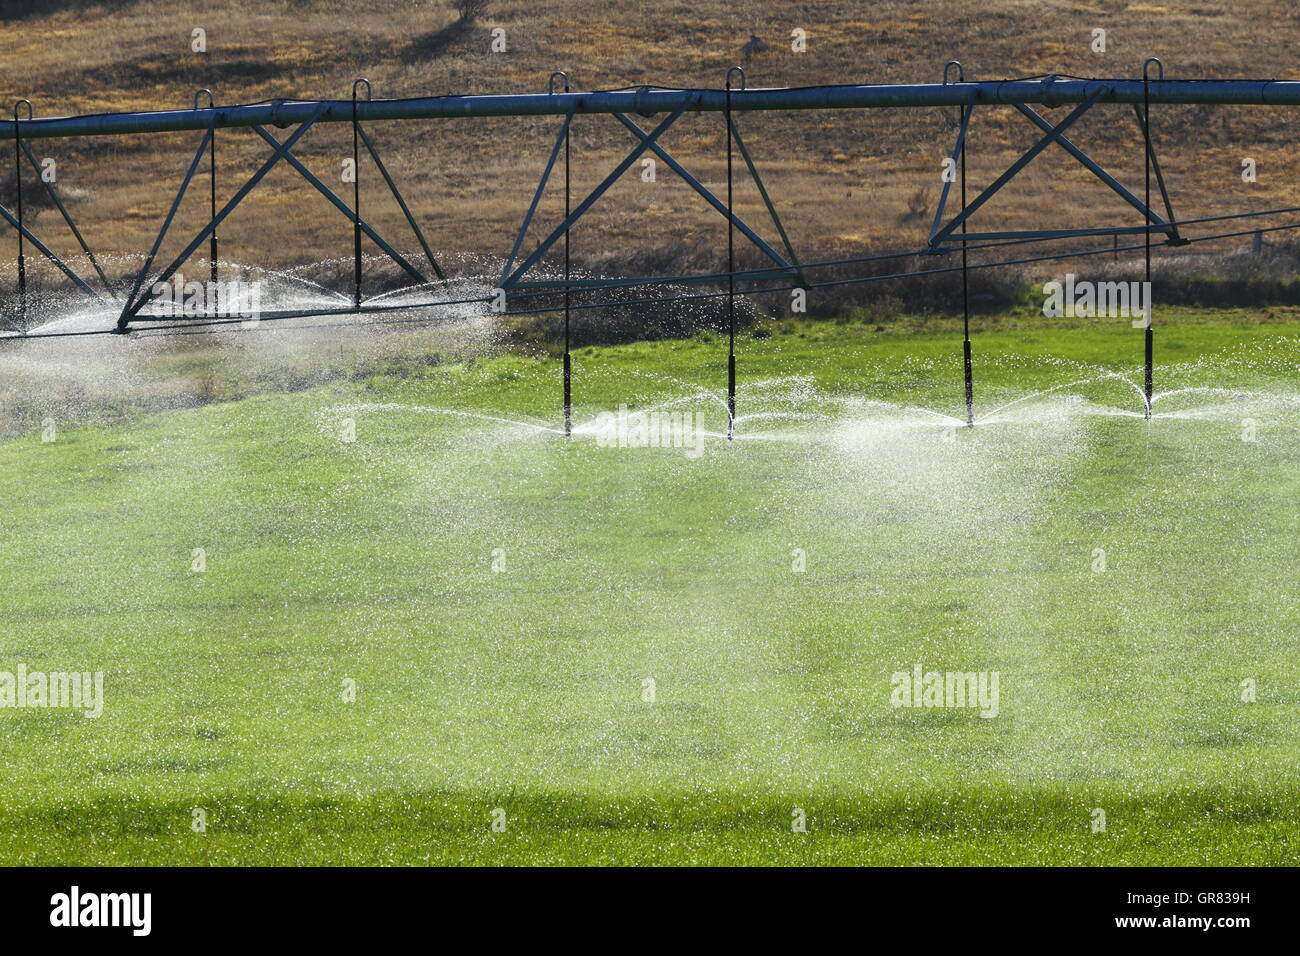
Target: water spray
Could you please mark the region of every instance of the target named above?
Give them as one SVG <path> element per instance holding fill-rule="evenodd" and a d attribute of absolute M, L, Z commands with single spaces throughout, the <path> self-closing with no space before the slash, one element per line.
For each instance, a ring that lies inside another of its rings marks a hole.
<path fill-rule="evenodd" d="M 339 293 L 339 304 L 262 312 L 265 322 L 349 313 L 374 315 L 488 302 L 490 298 L 440 299 L 395 305 L 362 302 L 361 233 L 422 287 L 432 283 L 359 215 L 359 169 L 355 169 L 352 209 L 293 156 L 293 148 L 318 122 L 352 122 L 354 167 L 365 145 L 436 273 L 446 283 L 428 244 L 362 125 L 363 121 L 464 117 L 564 116 L 566 121 L 538 190 L 539 197 L 563 143 L 565 156 L 565 218 L 516 269 L 512 251 L 500 285 L 513 290 L 556 242 L 565 240 L 563 281 L 528 283 L 516 294 L 548 296 L 538 307 L 515 310 L 520 314 L 555 314 L 555 292 L 564 291 L 564 432 L 572 432 L 571 312 L 610 305 L 594 296 L 572 304 L 570 229 L 644 152 L 652 149 L 728 220 L 727 273 L 579 280 L 578 288 L 591 291 L 675 282 L 710 283 L 710 290 L 618 301 L 623 305 L 695 301 L 727 295 L 727 435 L 734 438 L 736 415 L 735 297 L 962 272 L 963 303 L 963 373 L 967 427 L 973 426 L 973 345 L 970 332 L 969 271 L 1145 249 L 1147 282 L 1151 278 L 1151 233 L 1165 234 L 1168 246 L 1208 241 L 1244 234 L 1228 232 L 1179 238 L 1149 124 L 1152 103 L 1300 105 L 1300 83 L 1268 80 L 1166 81 L 1160 60 L 1150 58 L 1140 79 L 1084 79 L 1055 76 L 998 82 L 966 82 L 959 62 L 948 64 L 941 84 L 840 85 L 748 91 L 743 68 L 729 69 L 723 90 L 644 87 L 631 91 L 572 93 L 567 75 L 554 74 L 547 94 L 419 97 L 376 100 L 366 79 L 355 81 L 350 100 L 282 100 L 217 108 L 209 91 L 198 91 L 191 106 L 179 109 L 34 119 L 30 101 L 19 100 L 10 119 L 0 120 L 0 139 L 14 138 L 16 165 L 32 139 L 193 130 L 205 131 L 122 308 L 115 327 L 76 332 L 82 334 L 124 333 L 135 320 L 157 332 L 244 322 L 232 315 L 140 316 L 146 280 L 166 283 L 203 244 L 209 245 L 213 278 L 219 275 L 217 228 L 278 162 L 289 164 L 353 223 L 353 294 Z M 799 264 L 733 120 L 735 112 L 897 107 L 958 108 L 963 128 L 953 152 L 961 177 L 961 215 L 944 225 L 942 216 L 951 181 L 946 180 L 927 247 Z M 1132 206 L 1145 210 L 1145 224 L 1102 229 L 1076 228 L 970 232 L 966 220 L 1046 148 L 1059 145 Z M 1063 134 L 1097 103 L 1129 104 L 1139 116 L 1146 146 L 1146 206 Z M 982 106 L 1016 106 L 1044 135 L 980 194 L 968 201 L 965 132 L 977 101 Z M 625 126 L 633 125 L 623 113 L 665 117 L 648 133 L 636 131 L 636 145 L 580 203 L 571 204 L 569 123 L 577 113 L 614 115 Z M 725 204 L 656 142 L 686 111 L 725 113 L 728 184 Z M 215 138 L 217 129 L 249 128 L 272 147 L 272 155 L 217 209 Z M 116 309 L 114 293 L 65 209 L 53 198 L 106 287 L 107 298 L 94 290 L 25 225 L 22 181 L 19 175 L 17 216 L 0 205 L 0 218 L 18 229 L 18 310 L 26 314 L 26 249 L 31 246 L 85 293 Z M 209 149 L 209 221 L 155 277 L 154 262 L 187 189 L 200 167 L 204 149 Z M 740 150 L 791 257 L 786 261 L 734 213 L 734 153 Z M 960 252 L 961 264 L 815 281 L 805 270 L 923 255 L 953 256 Z M 1075 237 L 1107 237 L 1107 247 L 969 263 L 969 251 Z M 1149 299 L 1145 332 L 1145 380 L 1140 390 L 1150 418 L 1154 401 L 1152 306 Z M 765 268 L 736 271 L 736 231 L 776 263 Z M 1182 225 L 1299 212 L 1299 206 L 1185 220 Z M 1078 106 L 1055 126 L 1027 107 L 1031 103 Z M 1168 222 L 1150 210 L 1152 174 L 1165 201 Z M 262 127 L 296 128 L 282 143 Z M 1142 232 L 1144 241 L 1121 247 L 1117 237 Z M 535 203 L 521 227 L 515 252 L 526 234 Z M 434 318 L 423 315 L 391 322 L 429 322 Z M 34 337 L 65 335 L 63 331 L 43 331 Z M 1300 222 L 1270 228 L 1298 229 Z"/>

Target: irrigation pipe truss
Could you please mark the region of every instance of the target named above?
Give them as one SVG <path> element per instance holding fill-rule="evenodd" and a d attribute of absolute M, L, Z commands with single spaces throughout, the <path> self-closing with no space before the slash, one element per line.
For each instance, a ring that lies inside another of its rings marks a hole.
<path fill-rule="evenodd" d="M 17 231 L 17 295 L 13 341 L 120 333 L 177 334 L 250 328 L 249 315 L 229 311 L 190 316 L 146 312 L 145 282 L 166 283 L 206 243 L 213 286 L 220 277 L 218 230 L 222 222 L 279 162 L 292 167 L 352 223 L 353 285 L 348 307 L 261 312 L 255 322 L 365 314 L 377 323 L 428 323 L 437 318 L 399 314 L 473 304 L 518 314 L 564 312 L 563 405 L 565 434 L 571 432 L 571 313 L 617 305 L 659 304 L 726 297 L 728 318 L 727 403 L 731 436 L 736 394 L 735 297 L 961 272 L 963 296 L 963 360 L 967 424 L 974 424 L 968 274 L 974 270 L 1142 250 L 1149 284 L 1153 238 L 1167 247 L 1300 227 L 1300 222 L 1189 236 L 1184 227 L 1300 212 L 1297 206 L 1178 220 L 1153 141 L 1151 106 L 1169 104 L 1300 105 L 1300 82 L 1269 80 L 1167 80 L 1158 58 L 1144 62 L 1142 78 L 1103 79 L 1050 75 L 1011 80 L 968 82 L 956 60 L 945 65 L 941 84 L 849 85 L 747 90 L 742 68 L 728 69 L 722 89 L 635 88 L 573 93 L 566 73 L 552 73 L 545 94 L 374 99 L 367 80 L 358 78 L 348 100 L 284 100 L 218 107 L 210 90 L 199 90 L 190 109 L 38 118 L 27 99 L 15 104 L 11 120 L 0 120 L 0 140 L 14 141 L 15 208 L 0 207 L 0 217 Z M 749 111 L 954 107 L 958 132 L 926 245 L 906 251 L 801 262 L 740 131 L 736 115 Z M 383 120 L 542 116 L 563 117 L 546 165 L 493 295 L 384 305 L 363 301 L 363 235 L 417 283 L 405 292 L 439 286 L 450 296 L 450 283 L 364 124 Z M 84 279 L 32 232 L 23 211 L 23 159 L 40 172 L 31 139 L 201 131 L 199 146 L 125 300 L 115 291 L 55 189 L 40 178 L 48 197 L 70 230 L 96 276 Z M 630 167 L 647 152 L 664 162 L 728 222 L 726 271 L 699 275 L 582 279 L 571 276 L 570 229 Z M 970 232 L 969 219 L 1038 155 L 1053 146 L 1062 148 L 1139 214 L 1141 223 L 1111 227 Z M 1144 144 L 1145 196 L 1137 197 L 1064 134 L 1098 104 L 1130 104 Z M 118 316 L 110 329 L 28 331 L 27 244 L 31 245 L 79 289 Z M 1011 106 L 1041 133 L 1036 142 L 972 200 L 966 193 L 966 136 L 976 107 Z M 637 141 L 629 153 L 575 206 L 570 190 L 570 128 L 577 114 L 611 114 Z M 686 113 L 721 113 L 726 137 L 726 199 L 714 194 L 666 150 L 659 139 Z M 346 122 L 352 125 L 354 184 L 351 207 L 296 158 L 292 149 L 315 123 Z M 396 201 L 420 247 L 423 263 L 400 254 L 361 214 L 359 180 L 363 148 Z M 272 153 L 224 205 L 217 204 L 217 130 L 250 127 Z M 206 153 L 210 219 L 170 264 L 155 270 L 156 257 Z M 738 152 L 781 241 L 773 246 L 733 210 L 734 160 Z M 565 218 L 522 260 L 520 252 L 551 175 L 562 156 Z M 972 263 L 968 253 L 1041 242 L 1110 237 L 1108 246 Z M 959 264 L 817 280 L 809 272 L 839 266 L 958 255 Z M 726 289 L 574 303 L 572 293 L 702 283 Z M 528 279 L 529 272 L 563 239 L 563 280 Z M 1153 387 L 1153 334 L 1148 293 L 1144 322 L 1146 415 L 1150 416 Z M 772 262 L 762 269 L 736 269 L 737 233 Z M 1037 112 L 1035 106 L 1074 107 L 1055 124 Z M 945 219 L 952 183 L 958 183 L 958 211 Z M 648 133 L 629 113 L 657 121 Z M 1119 236 L 1141 236 L 1141 242 L 1120 246 Z M 294 130 L 282 141 L 267 126 Z M 1160 195 L 1159 211 L 1152 205 L 1153 182 Z"/>

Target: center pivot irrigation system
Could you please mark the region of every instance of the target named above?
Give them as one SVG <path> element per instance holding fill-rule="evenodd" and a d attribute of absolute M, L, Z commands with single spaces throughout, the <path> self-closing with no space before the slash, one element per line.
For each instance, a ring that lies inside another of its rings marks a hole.
<path fill-rule="evenodd" d="M 1187 237 L 1182 226 L 1300 212 L 1300 206 L 1177 221 L 1152 141 L 1151 106 L 1163 104 L 1300 105 L 1300 83 L 1270 80 L 1167 80 L 1158 58 L 1145 61 L 1141 79 L 1095 79 L 1050 75 L 1015 80 L 968 82 L 958 61 L 946 64 L 941 83 L 747 89 L 742 68 L 729 69 L 722 89 L 641 88 L 572 93 L 566 73 L 552 73 L 546 94 L 373 99 L 369 81 L 357 79 L 350 100 L 286 101 L 217 107 L 209 90 L 198 91 L 191 109 L 37 119 L 28 100 L 15 104 L 12 121 L 0 121 L 0 139 L 14 140 L 15 211 L 0 205 L 0 214 L 18 232 L 16 339 L 129 332 L 133 328 L 171 329 L 245 322 L 247 317 L 227 311 L 182 317 L 143 312 L 145 282 L 164 283 L 207 241 L 212 281 L 219 280 L 218 227 L 274 166 L 284 161 L 352 222 L 354 265 L 352 307 L 263 312 L 260 321 L 328 315 L 387 313 L 549 296 L 547 305 L 510 311 L 564 313 L 563 404 L 565 433 L 571 432 L 570 318 L 572 310 L 726 296 L 728 324 L 728 437 L 733 434 L 736 388 L 735 297 L 744 295 L 962 272 L 963 356 L 967 425 L 973 425 L 974 385 L 968 283 L 969 270 L 1144 249 L 1148 284 L 1153 236 L 1170 246 L 1300 227 L 1300 222 Z M 945 178 L 926 245 L 908 251 L 801 263 L 737 125 L 735 114 L 756 111 L 882 108 L 955 107 L 958 132 L 950 159 L 960 178 L 960 211 L 944 221 L 954 176 Z M 363 123 L 398 119 L 562 116 L 556 139 L 493 296 L 452 299 L 445 275 Z M 122 301 L 54 189 L 41 180 L 103 286 L 102 291 L 76 273 L 33 233 L 23 219 L 22 159 L 39 168 L 28 141 L 42 138 L 159 133 L 202 130 L 201 140 L 151 249 Z M 570 275 L 570 229 L 631 166 L 648 151 L 664 162 L 728 221 L 726 273 L 626 278 L 575 279 Z M 967 220 L 1038 155 L 1055 144 L 1069 154 L 1140 214 L 1141 224 L 1110 227 L 972 232 Z M 82 291 L 121 314 L 111 328 L 82 331 L 27 331 L 26 242 L 32 245 Z M 1064 135 L 1097 104 L 1130 104 L 1145 145 L 1145 197 L 1141 200 Z M 1040 138 L 968 204 L 965 171 L 967 132 L 975 107 L 1012 106 L 1042 133 Z M 575 207 L 570 190 L 570 127 L 576 114 L 611 114 L 637 141 L 631 150 Z M 659 140 L 687 112 L 723 114 L 726 136 L 727 197 L 722 201 L 666 150 Z M 292 149 L 317 122 L 349 122 L 353 133 L 354 188 L 350 207 L 294 156 Z M 407 219 L 434 279 L 393 247 L 360 215 L 359 162 L 363 146 Z M 362 303 L 362 248 L 363 233 L 422 288 L 440 287 L 449 297 L 399 305 Z M 273 152 L 220 209 L 217 202 L 217 129 L 250 127 Z M 206 152 L 208 159 L 210 219 L 170 264 L 155 274 L 154 261 Z M 733 210 L 733 158 L 738 150 L 771 218 L 784 251 L 768 243 Z M 565 217 L 521 262 L 518 255 L 561 152 L 564 166 Z M 1053 240 L 1113 236 L 1107 247 L 970 264 L 969 251 Z M 960 265 L 815 281 L 809 273 L 828 267 L 959 253 Z M 726 290 L 618 300 L 571 302 L 571 292 L 698 283 L 720 285 L 725 278 Z M 773 263 L 765 268 L 736 271 L 735 233 L 739 232 Z M 527 279 L 529 272 L 562 238 L 564 279 Z M 1145 323 L 1145 405 L 1148 419 L 1152 405 L 1153 333 L 1148 296 Z M 1075 107 L 1054 124 L 1032 107 Z M 648 133 L 628 116 L 663 117 Z M 1163 216 L 1151 207 L 1153 176 L 1160 194 Z M 265 127 L 296 128 L 281 142 Z M 1142 243 L 1119 246 L 1121 236 L 1142 236 Z"/>

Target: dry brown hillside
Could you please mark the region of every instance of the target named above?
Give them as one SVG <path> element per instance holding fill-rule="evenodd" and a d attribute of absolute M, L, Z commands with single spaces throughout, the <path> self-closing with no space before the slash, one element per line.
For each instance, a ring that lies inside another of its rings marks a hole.
<path fill-rule="evenodd" d="M 281 97 L 346 97 L 355 76 L 369 76 L 378 96 L 541 91 L 551 70 L 567 69 L 580 90 L 635 85 L 718 86 L 752 33 L 769 46 L 749 64 L 750 86 L 936 80 L 948 58 L 962 59 L 970 78 L 1002 78 L 1051 72 L 1103 76 L 1134 75 L 1147 55 L 1161 55 L 1173 77 L 1295 77 L 1300 8 L 1285 0 L 1258 2 L 1077 3 L 1069 0 L 825 2 L 641 2 L 492 0 L 478 23 L 458 26 L 448 3 L 404 0 L 237 2 L 205 5 L 144 0 L 93 4 L 0 2 L 0 99 L 29 97 L 40 115 L 184 106 L 198 87 L 211 87 L 221 104 Z M 744 116 L 743 128 L 803 257 L 914 246 L 923 238 L 938 185 L 938 165 L 954 137 L 951 118 L 938 111 L 877 111 Z M 544 119 L 450 120 L 375 125 L 379 145 L 431 239 L 450 265 L 505 253 L 527 205 L 558 122 Z M 1165 108 L 1155 111 L 1156 134 L 1181 217 L 1300 203 L 1293 111 L 1255 108 Z M 75 211 L 92 246 L 114 256 L 146 251 L 199 138 L 195 134 L 40 142 L 40 153 L 57 158 L 61 185 L 85 194 Z M 720 247 L 724 222 L 661 164 L 653 185 L 630 173 L 574 232 L 575 257 L 586 263 L 630 258 L 638 247 Z M 288 168 L 276 169 L 222 230 L 225 255 L 248 263 L 283 264 L 351 255 L 350 225 Z M 1133 214 L 1059 150 L 1042 156 L 979 219 L 980 226 L 1134 223 Z M 1071 136 L 1138 191 L 1143 167 L 1131 110 L 1114 106 L 1096 109 Z M 977 115 L 970 137 L 971 188 L 985 184 L 1038 134 L 1010 109 L 988 109 Z M 592 187 L 633 143 L 612 117 L 590 116 L 574 121 L 575 193 Z M 684 118 L 663 143 L 706 182 L 719 187 L 724 164 L 719 116 Z M 246 129 L 220 133 L 221 195 L 227 197 L 266 156 L 266 146 Z M 351 140 L 346 123 L 315 128 L 297 152 L 336 189 Z M 373 171 L 363 163 L 364 212 L 400 249 L 416 248 Z M 178 234 L 199 228 L 207 182 L 201 181 L 184 208 Z M 763 222 L 758 194 L 746 185 L 737 195 L 741 215 Z M 56 249 L 74 251 L 51 214 L 39 223 Z M 549 191 L 535 233 L 555 223 L 561 195 Z M 1239 162 L 1247 155 L 1258 162 L 1259 183 L 1242 183 Z M 505 28 L 508 52 L 489 53 L 489 30 Z M 1092 29 L 1108 30 L 1106 54 L 1091 52 Z M 790 31 L 807 30 L 807 53 L 790 51 Z M 2 268 L 12 280 L 12 232 L 6 231 Z M 189 50 L 194 28 L 206 30 L 207 54 Z"/>

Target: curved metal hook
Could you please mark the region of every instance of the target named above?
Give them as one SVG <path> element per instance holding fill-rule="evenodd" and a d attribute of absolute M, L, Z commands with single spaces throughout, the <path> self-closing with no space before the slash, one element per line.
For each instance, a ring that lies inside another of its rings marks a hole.
<path fill-rule="evenodd" d="M 740 78 L 740 83 L 739 90 L 743 92 L 746 88 L 746 75 L 744 69 L 739 66 L 734 66 L 728 69 L 725 82 L 727 91 L 733 91 L 732 80 L 733 74 L 738 74 Z"/>
<path fill-rule="evenodd" d="M 558 77 L 563 79 L 563 92 L 567 93 L 570 92 L 570 79 L 568 75 L 565 71 L 554 71 L 548 79 L 548 94 L 553 94 L 556 92 L 554 86 L 554 80 Z"/>
<path fill-rule="evenodd" d="M 960 61 L 954 59 L 947 62 L 943 69 L 943 84 L 946 85 L 949 83 L 949 73 L 951 67 L 957 67 L 958 77 L 957 82 L 965 82 L 964 69 Z"/>
<path fill-rule="evenodd" d="M 372 100 L 372 89 L 370 81 L 364 77 L 360 77 L 355 80 L 352 86 L 352 98 L 353 102 L 357 102 L 357 90 L 359 85 L 364 83 L 366 88 L 366 101 Z"/>
<path fill-rule="evenodd" d="M 204 88 L 195 92 L 193 101 L 195 110 L 200 109 L 199 100 L 202 95 L 206 94 L 209 101 L 208 108 L 215 108 L 215 99 L 211 90 Z"/>
<path fill-rule="evenodd" d="M 34 109 L 29 99 L 24 98 L 15 102 L 13 109 L 13 115 L 15 124 L 19 121 L 19 105 L 26 104 L 28 108 L 27 120 L 32 120 L 34 117 Z"/>
<path fill-rule="evenodd" d="M 1161 81 L 1165 79 L 1163 62 L 1157 57 L 1149 57 L 1144 61 L 1143 68 L 1143 77 L 1144 81 L 1149 81 L 1149 68 L 1152 63 L 1156 64 L 1159 68 L 1159 73 L 1157 79 Z"/>

